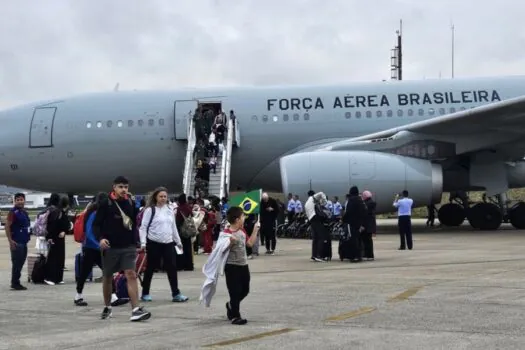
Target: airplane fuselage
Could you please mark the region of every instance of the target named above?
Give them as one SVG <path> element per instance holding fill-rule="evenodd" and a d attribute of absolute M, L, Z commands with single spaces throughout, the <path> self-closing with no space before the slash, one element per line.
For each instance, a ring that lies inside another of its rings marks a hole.
<path fill-rule="evenodd" d="M 500 78 L 412 81 L 350 84 L 342 86 L 258 87 L 163 91 L 128 91 L 87 94 L 25 105 L 0 112 L 1 131 L 0 144 L 0 183 L 37 190 L 67 192 L 81 194 L 107 190 L 116 175 L 125 175 L 130 179 L 133 192 L 143 193 L 163 184 L 175 193 L 181 190 L 187 142 L 176 135 L 185 127 L 176 120 L 177 101 L 219 102 L 227 115 L 233 109 L 238 120 L 241 139 L 240 147 L 233 150 L 230 189 L 264 188 L 269 191 L 282 191 L 278 160 L 285 155 L 306 150 L 312 146 L 362 135 L 518 96 L 525 94 L 525 77 Z M 44 120 L 47 112 L 55 114 L 50 125 L 38 124 L 34 116 L 37 106 Z"/>

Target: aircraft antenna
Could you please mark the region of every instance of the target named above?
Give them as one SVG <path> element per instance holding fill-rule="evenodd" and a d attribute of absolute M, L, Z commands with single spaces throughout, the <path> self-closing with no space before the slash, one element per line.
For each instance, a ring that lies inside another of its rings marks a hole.
<path fill-rule="evenodd" d="M 402 80 L 402 57 L 403 59 L 402 50 L 402 20 L 400 20 L 400 24 L 399 28 L 396 32 L 397 36 L 397 45 L 390 51 L 392 52 L 391 57 L 391 80 Z"/>
<path fill-rule="evenodd" d="M 114 91 L 117 92 L 119 88 L 119 84 L 118 81 L 114 88 Z"/>

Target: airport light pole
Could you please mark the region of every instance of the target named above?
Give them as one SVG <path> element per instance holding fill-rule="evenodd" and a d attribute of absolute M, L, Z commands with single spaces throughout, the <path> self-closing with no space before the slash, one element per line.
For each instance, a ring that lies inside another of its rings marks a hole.
<path fill-rule="evenodd" d="M 455 42 L 455 28 L 453 22 L 451 25 L 451 74 L 452 80 L 454 77 L 454 68 Z"/>
<path fill-rule="evenodd" d="M 396 31 L 397 37 L 397 45 L 392 49 L 391 62 L 391 80 L 402 80 L 402 61 L 403 57 L 402 52 L 402 20 L 400 20 L 400 28 Z"/>

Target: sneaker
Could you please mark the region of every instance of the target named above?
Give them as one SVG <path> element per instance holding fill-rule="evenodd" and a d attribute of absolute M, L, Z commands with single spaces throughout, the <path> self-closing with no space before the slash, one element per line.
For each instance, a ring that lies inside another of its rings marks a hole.
<path fill-rule="evenodd" d="M 147 311 L 142 307 L 136 307 L 132 312 L 132 314 L 130 318 L 130 321 L 135 322 L 147 320 L 151 317 L 151 313 Z"/>
<path fill-rule="evenodd" d="M 229 304 L 229 302 L 226 303 L 227 317 L 230 322 L 231 320 L 232 322 L 233 318 L 231 314 L 231 310 Z"/>
<path fill-rule="evenodd" d="M 152 301 L 152 297 L 148 294 L 144 295 L 142 295 L 141 300 L 145 302 L 150 302 Z"/>
<path fill-rule="evenodd" d="M 59 285 L 63 285 L 66 283 L 63 281 L 58 282 Z"/>
<path fill-rule="evenodd" d="M 48 285 L 53 286 L 56 284 L 54 282 L 46 280 L 44 280 L 44 284 L 45 283 Z"/>
<path fill-rule="evenodd" d="M 316 257 L 312 259 L 314 260 L 312 261 L 319 262 L 326 262 L 324 260 Z"/>
<path fill-rule="evenodd" d="M 83 306 L 88 306 L 88 303 L 81 298 L 77 299 L 76 300 L 75 298 L 74 303 L 76 306 L 80 306 L 85 307 Z"/>
<path fill-rule="evenodd" d="M 24 286 L 20 284 L 16 284 L 18 285 L 13 285 L 11 286 L 11 290 L 18 291 L 23 291 L 28 289 Z"/>
<path fill-rule="evenodd" d="M 101 314 L 101 318 L 102 320 L 107 319 L 112 317 L 112 310 L 111 308 L 106 306 L 103 310 Z"/>
<path fill-rule="evenodd" d="M 275 256 L 273 255 L 275 255 L 275 251 L 270 251 L 269 255 Z"/>
<path fill-rule="evenodd" d="M 232 324 L 237 325 L 243 325 L 247 324 L 247 320 L 242 318 L 236 318 L 232 320 Z"/>
<path fill-rule="evenodd" d="M 131 300 L 128 298 L 119 298 L 111 302 L 111 306 L 117 307 L 128 303 Z"/>
<path fill-rule="evenodd" d="M 253 255 L 249 255 L 247 258 L 250 260 L 254 259 L 253 258 Z"/>
<path fill-rule="evenodd" d="M 180 293 L 172 297 L 172 302 L 185 302 L 189 300 L 189 298 L 185 296 Z"/>

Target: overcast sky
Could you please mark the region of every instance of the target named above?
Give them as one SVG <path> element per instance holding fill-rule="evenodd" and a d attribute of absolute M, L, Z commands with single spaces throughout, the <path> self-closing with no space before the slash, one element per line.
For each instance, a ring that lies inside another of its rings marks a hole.
<path fill-rule="evenodd" d="M 0 0 L 0 108 L 37 99 L 49 98 L 90 91 L 111 90 L 118 81 L 122 89 L 147 89 L 195 86 L 284 84 L 319 84 L 361 81 L 377 81 L 390 78 L 390 50 L 396 43 L 395 31 L 403 18 L 404 79 L 437 78 L 441 72 L 443 78 L 449 78 L 451 73 L 451 21 L 456 25 L 456 77 L 523 74 L 525 70 L 525 3 L 517 0 L 369 0 L 110 0 L 52 0 L 46 1 L 24 0 Z"/>

